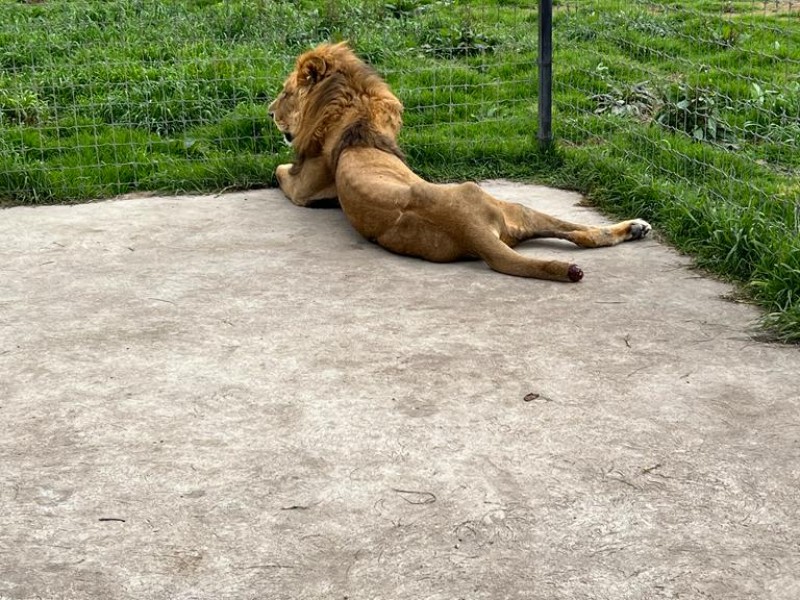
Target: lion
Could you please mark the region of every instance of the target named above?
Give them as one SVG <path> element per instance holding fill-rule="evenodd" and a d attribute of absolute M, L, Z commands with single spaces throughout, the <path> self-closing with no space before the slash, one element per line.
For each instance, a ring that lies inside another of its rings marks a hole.
<path fill-rule="evenodd" d="M 268 112 L 294 153 L 294 163 L 277 166 L 276 177 L 282 192 L 297 206 L 309 206 L 320 200 L 337 199 L 349 223 L 365 238 L 394 253 L 440 262 L 480 258 L 494 271 L 510 275 L 576 283 L 583 278 L 583 271 L 575 264 L 557 260 L 541 260 L 518 253 L 512 248 L 524 241 L 537 238 L 565 239 L 583 248 L 601 247 L 644 238 L 652 229 L 645 220 L 634 219 L 607 226 L 590 226 L 570 223 L 520 204 L 498 200 L 475 183 L 435 184 L 423 180 L 410 169 L 396 140 L 402 124 L 403 105 L 376 71 L 357 57 L 346 42 L 331 44 L 325 43 L 299 56 L 278 97 L 269 105 Z"/>

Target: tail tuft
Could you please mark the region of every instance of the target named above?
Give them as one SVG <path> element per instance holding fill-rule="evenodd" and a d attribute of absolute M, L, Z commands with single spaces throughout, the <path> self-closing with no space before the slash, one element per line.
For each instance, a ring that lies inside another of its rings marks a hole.
<path fill-rule="evenodd" d="M 581 268 L 575 264 L 571 264 L 568 269 L 567 274 L 571 282 L 578 282 L 583 278 L 584 274 Z"/>

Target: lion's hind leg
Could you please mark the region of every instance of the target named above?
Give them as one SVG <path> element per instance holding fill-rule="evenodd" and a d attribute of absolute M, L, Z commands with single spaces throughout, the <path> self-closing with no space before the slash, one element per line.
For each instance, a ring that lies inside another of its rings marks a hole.
<path fill-rule="evenodd" d="M 579 281 L 584 276 L 582 271 L 576 264 L 555 260 L 543 260 L 521 255 L 510 247 L 505 238 L 505 226 L 504 215 L 496 200 L 487 194 L 475 183 L 466 183 L 453 186 L 442 186 L 426 183 L 411 186 L 411 200 L 407 208 L 435 227 L 452 241 L 460 257 L 480 257 L 493 270 L 509 275 L 559 281 Z"/>
<path fill-rule="evenodd" d="M 590 227 L 584 230 L 575 230 L 555 233 L 552 237 L 568 240 L 583 248 L 592 248 L 616 245 L 623 242 L 642 239 L 648 235 L 652 229 L 649 223 L 640 219 L 634 219 L 603 227 Z"/>
<path fill-rule="evenodd" d="M 512 246 L 529 239 L 546 238 L 564 239 L 584 248 L 591 248 L 611 246 L 628 241 L 641 239 L 647 236 L 652 229 L 649 223 L 640 219 L 629 220 L 608 226 L 592 226 L 568 222 L 519 204 L 506 203 L 497 201 L 502 207 L 506 225 L 507 243 Z"/>

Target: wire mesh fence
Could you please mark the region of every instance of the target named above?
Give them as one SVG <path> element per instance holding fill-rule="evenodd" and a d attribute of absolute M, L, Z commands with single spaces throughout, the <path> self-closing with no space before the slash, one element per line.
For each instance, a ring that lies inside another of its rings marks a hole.
<path fill-rule="evenodd" d="M 47 202 L 107 196 L 140 189 L 203 190 L 269 184 L 274 166 L 289 158 L 265 112 L 298 54 L 319 42 L 346 39 L 390 80 L 406 106 L 406 144 L 424 168 L 450 170 L 459 164 L 514 163 L 535 135 L 531 98 L 536 96 L 535 13 L 526 3 L 395 0 L 187 0 L 43 1 L 34 3 L 0 0 L 0 197 L 19 202 Z"/>
<path fill-rule="evenodd" d="M 566 0 L 560 4 L 555 17 L 554 135 L 583 168 L 580 180 L 584 183 L 601 180 L 627 208 L 654 219 L 673 241 L 693 253 L 702 265 L 742 281 L 771 311 L 770 319 L 800 340 L 800 4 L 796 0 L 742 1 Z"/>
<path fill-rule="evenodd" d="M 602 134 L 624 156 L 650 165 L 645 173 L 661 174 L 689 185 L 704 186 L 718 202 L 740 202 L 741 192 L 758 201 L 794 203 L 797 194 L 774 194 L 773 188 L 747 176 L 747 169 L 740 168 L 740 160 L 777 177 L 785 176 L 787 185 L 796 185 L 800 166 L 800 21 L 800 3 L 795 0 L 722 2 L 587 1 L 568 0 L 555 31 L 563 47 L 579 44 L 584 56 L 580 64 L 564 64 L 556 83 L 564 127 L 561 132 L 565 139 L 582 142 Z M 721 185 L 704 185 L 711 179 Z"/>

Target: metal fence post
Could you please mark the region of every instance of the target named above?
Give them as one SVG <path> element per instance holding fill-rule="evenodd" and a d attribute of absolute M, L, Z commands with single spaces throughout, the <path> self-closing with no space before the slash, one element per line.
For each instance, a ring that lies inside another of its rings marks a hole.
<path fill-rule="evenodd" d="M 540 147 L 544 149 L 550 146 L 552 142 L 552 0 L 539 0 L 538 56 L 538 139 Z"/>

